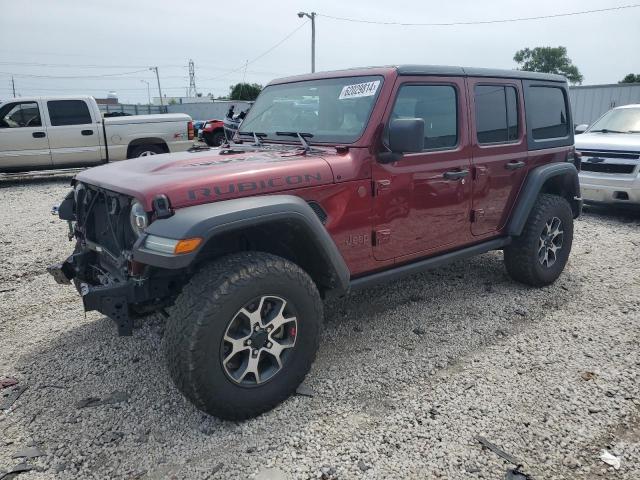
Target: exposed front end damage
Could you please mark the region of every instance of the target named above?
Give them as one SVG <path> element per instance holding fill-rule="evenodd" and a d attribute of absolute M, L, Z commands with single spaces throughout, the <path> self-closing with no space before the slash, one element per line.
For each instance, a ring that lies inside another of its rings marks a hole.
<path fill-rule="evenodd" d="M 130 220 L 133 198 L 96 187 L 77 182 L 74 189 L 65 199 L 57 210 L 58 215 L 70 225 L 69 239 L 76 242 L 74 252 L 63 262 L 47 268 L 57 283 L 66 284 L 73 282 L 82 298 L 85 311 L 97 311 L 115 320 L 120 335 L 131 335 L 133 319 L 168 306 L 179 292 L 184 273 L 180 270 L 160 270 L 133 260 L 133 252 L 141 241 L 141 233 L 135 231 L 135 226 Z"/>

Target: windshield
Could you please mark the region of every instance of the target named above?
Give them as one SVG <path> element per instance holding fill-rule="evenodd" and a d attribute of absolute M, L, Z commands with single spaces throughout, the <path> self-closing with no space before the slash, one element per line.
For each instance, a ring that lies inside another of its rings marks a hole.
<path fill-rule="evenodd" d="M 278 140 L 288 140 L 287 136 L 277 135 L 276 132 L 295 132 L 312 134 L 305 137 L 309 143 L 326 143 L 339 144 L 352 143 L 359 139 L 363 132 L 380 91 L 383 81 L 382 76 L 360 76 L 354 77 L 314 80 L 267 86 L 260 94 L 241 126 L 239 132 L 251 132 L 267 134 L 263 139 Z"/>
<path fill-rule="evenodd" d="M 640 133 L 640 108 L 621 108 L 611 110 L 593 124 L 589 130 L 590 132 L 601 131 L 628 133 Z"/>

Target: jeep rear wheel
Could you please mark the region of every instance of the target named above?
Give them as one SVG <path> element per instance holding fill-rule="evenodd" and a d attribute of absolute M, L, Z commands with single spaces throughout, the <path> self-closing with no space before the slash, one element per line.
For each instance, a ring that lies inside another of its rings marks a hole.
<path fill-rule="evenodd" d="M 506 268 L 510 276 L 517 281 L 533 286 L 539 287 L 553 283 L 562 272 L 568 260 L 572 244 L 573 232 L 573 217 L 571 208 L 567 200 L 559 196 L 550 194 L 541 194 L 536 201 L 521 235 L 514 239 L 513 243 L 504 250 L 504 256 Z"/>
<path fill-rule="evenodd" d="M 192 277 L 170 311 L 165 336 L 165 348 L 169 371 L 178 389 L 201 410 L 224 419 L 237 420 L 253 417 L 273 408 L 293 393 L 304 378 L 315 358 L 322 320 L 322 303 L 317 289 L 311 278 L 297 265 L 274 255 L 257 252 L 246 252 L 227 256 L 208 264 Z"/>

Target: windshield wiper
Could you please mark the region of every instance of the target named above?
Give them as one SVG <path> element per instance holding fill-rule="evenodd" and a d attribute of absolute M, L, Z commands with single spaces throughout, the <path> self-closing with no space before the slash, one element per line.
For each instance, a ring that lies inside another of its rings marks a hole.
<path fill-rule="evenodd" d="M 604 129 L 592 130 L 588 133 L 628 133 L 622 131 L 609 129 L 603 128 Z"/>
<path fill-rule="evenodd" d="M 253 136 L 254 140 L 254 146 L 262 146 L 262 142 L 261 139 L 267 137 L 267 133 L 256 132 L 242 131 L 238 131 L 238 134 L 242 136 Z"/>
<path fill-rule="evenodd" d="M 314 134 L 303 132 L 282 131 L 274 133 L 279 136 L 283 136 L 298 137 L 302 145 L 305 152 L 307 152 L 311 149 L 309 145 L 305 138 L 313 138 Z"/>

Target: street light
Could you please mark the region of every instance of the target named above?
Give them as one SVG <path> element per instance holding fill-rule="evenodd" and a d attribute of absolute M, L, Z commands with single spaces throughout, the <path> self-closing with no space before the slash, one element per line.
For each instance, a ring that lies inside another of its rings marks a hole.
<path fill-rule="evenodd" d="M 311 21 L 312 32 L 311 53 L 311 72 L 314 73 L 315 71 L 315 21 L 316 13 L 314 12 L 309 13 L 303 12 L 298 12 L 298 18 L 308 17 Z"/>
<path fill-rule="evenodd" d="M 144 80 L 141 79 L 141 82 L 145 83 L 147 86 L 148 100 L 148 104 L 151 105 L 150 88 L 150 84 L 148 81 Z"/>

